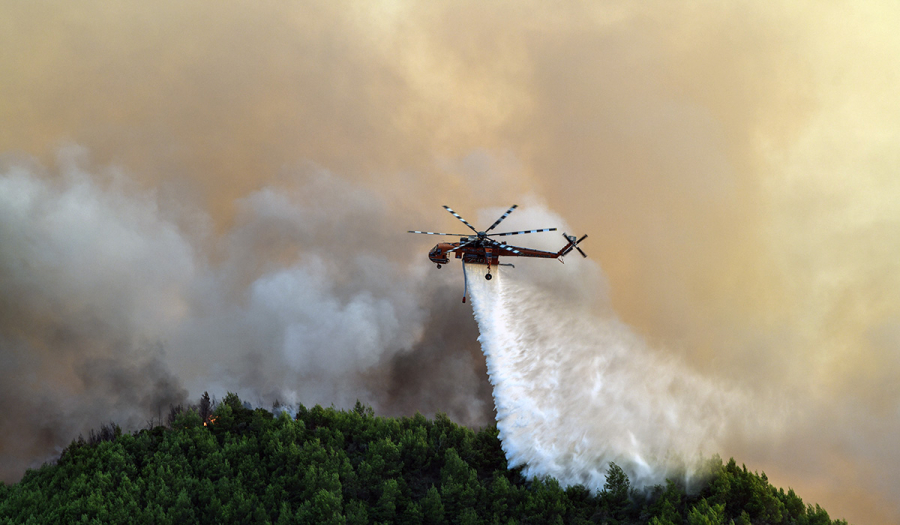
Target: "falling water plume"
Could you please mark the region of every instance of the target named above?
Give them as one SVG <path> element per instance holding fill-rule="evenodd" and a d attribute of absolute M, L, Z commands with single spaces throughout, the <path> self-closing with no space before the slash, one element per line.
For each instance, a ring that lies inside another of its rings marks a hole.
<path fill-rule="evenodd" d="M 601 318 L 547 293 L 510 273 L 494 272 L 494 280 L 485 280 L 486 265 L 465 265 L 465 275 L 493 393 L 500 439 L 510 467 L 522 467 L 526 477 L 551 475 L 565 485 L 581 484 L 596 491 L 602 488 L 610 461 L 624 468 L 636 488 L 652 486 L 680 476 L 691 477 L 690 467 L 703 451 L 709 455 L 724 432 L 725 412 L 735 409 L 737 398 L 678 362 L 651 349 L 623 323 L 614 318 Z"/>

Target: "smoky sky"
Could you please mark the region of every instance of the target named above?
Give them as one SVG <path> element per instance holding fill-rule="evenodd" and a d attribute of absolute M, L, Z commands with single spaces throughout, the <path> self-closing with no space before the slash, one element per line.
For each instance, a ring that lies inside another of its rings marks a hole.
<path fill-rule="evenodd" d="M 616 316 L 655 348 L 705 376 L 729 383 L 797 416 L 788 429 L 734 435 L 721 451 L 852 522 L 893 523 L 899 518 L 896 435 L 900 427 L 900 274 L 899 39 L 896 8 L 885 3 L 856 4 L 717 2 L 496 3 L 251 3 L 232 2 L 130 4 L 42 2 L 0 4 L 0 352 L 3 400 L 16 407 L 0 414 L 2 475 L 9 481 L 84 430 L 113 418 L 139 425 L 160 405 L 229 389 L 260 403 L 277 396 L 342 406 L 361 398 L 387 414 L 443 411 L 472 426 L 490 422 L 491 400 L 471 313 L 459 303 L 462 279 L 456 264 L 437 271 L 423 258 L 433 239 L 404 234 L 409 229 L 443 230 L 462 226 L 440 208 L 444 203 L 487 225 L 512 203 L 553 211 L 587 239 L 591 277 L 584 286 L 555 293 L 597 296 L 588 308 Z"/>

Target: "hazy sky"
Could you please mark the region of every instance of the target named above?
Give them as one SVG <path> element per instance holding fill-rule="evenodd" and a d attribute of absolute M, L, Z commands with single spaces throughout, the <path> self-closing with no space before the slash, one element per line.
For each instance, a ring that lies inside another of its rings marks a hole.
<path fill-rule="evenodd" d="M 282 396 L 287 382 L 304 379 L 292 392 L 304 403 L 344 404 L 362 398 L 390 413 L 442 411 L 473 425 L 490 419 L 490 396 L 470 311 L 459 309 L 459 267 L 437 274 L 423 257 L 432 240 L 404 235 L 407 229 L 445 230 L 458 226 L 439 206 L 449 204 L 471 219 L 487 207 L 530 204 L 552 210 L 589 239 L 584 248 L 600 268 L 614 313 L 658 351 L 674 355 L 700 374 L 732 382 L 792 417 L 790 425 L 766 439 L 735 436 L 721 452 L 854 524 L 900 522 L 900 382 L 900 8 L 894 2 L 358 2 L 0 2 L 0 362 L 1 394 L 20 407 L 0 414 L 0 470 L 8 481 L 108 413 L 137 417 L 122 405 L 198 396 L 204 389 Z M 302 329 L 315 319 L 316 333 Z"/>

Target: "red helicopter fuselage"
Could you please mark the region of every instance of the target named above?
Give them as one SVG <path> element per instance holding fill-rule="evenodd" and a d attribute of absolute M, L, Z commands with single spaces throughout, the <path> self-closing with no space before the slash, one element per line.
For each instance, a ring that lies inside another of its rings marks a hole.
<path fill-rule="evenodd" d="M 438 243 L 430 251 L 428 255 L 429 259 L 439 266 L 449 263 L 449 252 L 454 253 L 456 259 L 462 259 L 463 263 L 470 264 L 483 264 L 493 266 L 499 265 L 499 256 L 510 257 L 558 258 L 568 253 L 574 245 L 573 239 L 569 239 L 567 235 L 567 244 L 557 252 L 553 252 L 528 248 L 508 246 L 504 243 L 484 243 L 471 238 L 461 238 L 460 242 L 450 243 Z"/>

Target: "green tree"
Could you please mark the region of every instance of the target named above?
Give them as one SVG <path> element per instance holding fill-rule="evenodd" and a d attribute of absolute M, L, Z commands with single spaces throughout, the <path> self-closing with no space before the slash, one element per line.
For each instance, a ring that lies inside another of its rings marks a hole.
<path fill-rule="evenodd" d="M 173 506 L 169 509 L 168 514 L 169 518 L 175 523 L 195 523 L 197 518 L 194 512 L 194 506 L 191 501 L 191 499 L 186 490 L 181 490 L 178 495 Z"/>
<path fill-rule="evenodd" d="M 317 492 L 311 499 L 302 503 L 296 513 L 296 518 L 299 523 L 309 524 L 338 525 L 344 525 L 346 521 L 342 513 L 342 503 L 340 495 L 334 493 L 324 489 Z"/>
<path fill-rule="evenodd" d="M 712 506 L 709 505 L 708 501 L 704 498 L 693 507 L 688 515 L 687 521 L 688 525 L 722 525 L 725 523 L 724 504 L 720 504 Z"/>
<path fill-rule="evenodd" d="M 439 491 L 432 485 L 428 490 L 425 497 L 422 500 L 421 505 L 425 523 L 429 525 L 442 525 L 446 523 L 445 510 Z"/>
<path fill-rule="evenodd" d="M 374 510 L 373 516 L 376 520 L 389 523 L 395 521 L 397 514 L 397 509 L 400 503 L 401 491 L 396 479 L 387 479 L 382 483 L 381 490 L 381 495 Z"/>
<path fill-rule="evenodd" d="M 684 493 L 680 486 L 670 480 L 666 480 L 666 487 L 655 502 L 648 507 L 653 517 L 650 521 L 650 525 L 681 525 L 683 521 L 681 514 L 681 510 L 683 506 L 682 501 L 684 497 Z"/>
<path fill-rule="evenodd" d="M 364 525 L 369 523 L 368 511 L 365 503 L 360 500 L 353 500 L 348 502 L 345 508 L 344 514 L 346 519 L 347 525 Z"/>
<path fill-rule="evenodd" d="M 610 462 L 603 491 L 601 495 L 602 504 L 606 512 L 613 522 L 617 523 L 625 519 L 629 510 L 629 498 L 631 490 L 630 481 L 623 469 L 613 462 Z"/>

